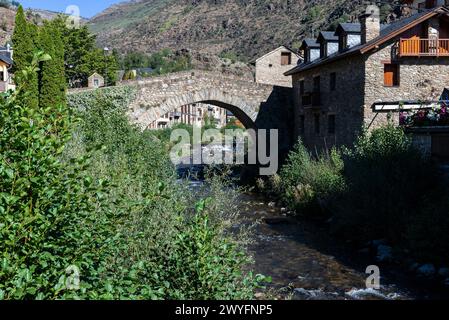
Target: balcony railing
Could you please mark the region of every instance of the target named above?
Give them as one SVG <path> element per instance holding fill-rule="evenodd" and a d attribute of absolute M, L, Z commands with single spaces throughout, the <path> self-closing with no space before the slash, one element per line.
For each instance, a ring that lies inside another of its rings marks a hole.
<path fill-rule="evenodd" d="M 417 38 L 405 39 L 401 38 L 399 46 L 399 55 L 402 57 L 410 56 L 408 57 L 433 56 L 437 57 L 440 56 L 449 56 L 449 39 L 425 39 Z"/>
<path fill-rule="evenodd" d="M 305 107 L 317 107 L 321 106 L 321 96 L 320 92 L 313 92 L 311 93 L 307 93 L 302 96 L 302 106 Z"/>

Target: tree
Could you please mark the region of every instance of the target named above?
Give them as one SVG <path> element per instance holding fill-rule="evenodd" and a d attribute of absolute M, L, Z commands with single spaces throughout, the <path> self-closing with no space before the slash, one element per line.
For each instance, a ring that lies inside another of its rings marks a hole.
<path fill-rule="evenodd" d="M 40 50 L 50 55 L 52 59 L 49 61 L 42 62 L 40 65 L 39 80 L 39 104 L 41 108 L 53 107 L 66 103 L 65 98 L 66 82 L 64 68 L 64 46 L 61 34 L 57 25 L 46 21 L 39 31 L 39 42 L 38 46 Z"/>
<path fill-rule="evenodd" d="M 20 85 L 20 74 L 31 62 L 35 49 L 35 43 L 37 36 L 37 27 L 27 22 L 25 16 L 22 6 L 19 6 L 17 12 L 15 22 L 15 27 L 12 40 L 15 53 L 14 56 L 14 73 L 16 74 L 15 81 L 17 85 Z M 22 93 L 19 99 L 24 104 L 30 107 L 38 107 L 39 92 L 37 75 L 34 75 L 30 80 L 29 78 L 24 87 Z"/>

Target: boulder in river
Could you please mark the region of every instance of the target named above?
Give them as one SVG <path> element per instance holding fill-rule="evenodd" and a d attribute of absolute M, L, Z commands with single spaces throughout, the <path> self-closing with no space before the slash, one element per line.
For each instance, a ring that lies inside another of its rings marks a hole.
<path fill-rule="evenodd" d="M 385 245 L 379 245 L 377 249 L 377 260 L 380 262 L 391 262 L 393 258 L 393 248 L 389 246 Z"/>
<path fill-rule="evenodd" d="M 417 269 L 417 272 L 419 276 L 429 278 L 434 277 L 436 273 L 436 269 L 434 265 L 432 264 L 426 264 L 424 265 L 423 265 Z"/>
<path fill-rule="evenodd" d="M 443 268 L 440 268 L 438 272 L 439 276 L 443 277 L 444 278 L 449 278 L 449 268 L 445 267 L 441 267 Z"/>

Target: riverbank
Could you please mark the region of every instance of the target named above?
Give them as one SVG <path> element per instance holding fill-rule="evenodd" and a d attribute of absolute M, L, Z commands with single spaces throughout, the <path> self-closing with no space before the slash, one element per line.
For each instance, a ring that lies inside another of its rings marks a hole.
<path fill-rule="evenodd" d="M 412 277 L 409 272 L 398 265 L 380 264 L 375 257 L 366 252 L 361 252 L 350 244 L 336 239 L 329 234 L 329 225 L 295 217 L 289 217 L 283 208 L 276 206 L 262 195 L 253 193 L 246 193 L 241 195 L 242 211 L 241 216 L 244 223 L 257 223 L 253 236 L 253 244 L 250 248 L 250 252 L 255 261 L 253 267 L 255 273 L 259 273 L 272 277 L 272 283 L 268 284 L 267 290 L 257 293 L 259 299 L 327 300 L 398 300 L 449 299 L 449 293 L 435 285 Z M 364 272 L 369 265 L 378 265 L 381 273 L 381 290 L 366 289 L 366 280 L 369 275 Z"/>

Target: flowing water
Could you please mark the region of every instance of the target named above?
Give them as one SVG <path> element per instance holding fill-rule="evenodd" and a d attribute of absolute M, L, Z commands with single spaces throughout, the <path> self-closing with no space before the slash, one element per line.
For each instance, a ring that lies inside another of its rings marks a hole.
<path fill-rule="evenodd" d="M 367 266 L 378 264 L 374 256 L 360 252 L 337 240 L 328 235 L 327 226 L 288 217 L 284 209 L 280 208 L 257 194 L 245 193 L 240 196 L 241 223 L 246 224 L 256 225 L 253 235 L 253 243 L 250 247 L 250 252 L 254 259 L 252 269 L 256 273 L 271 277 L 272 281 L 264 291 L 258 293 L 257 298 L 262 299 L 339 300 L 399 300 L 422 299 L 448 299 L 447 293 L 437 294 L 430 288 L 423 289 L 422 284 L 411 281 L 410 276 L 398 269 L 390 266 L 386 267 L 380 266 L 381 278 L 381 290 L 367 289 L 366 280 L 369 275 L 365 273 Z M 180 168 L 180 175 L 185 177 L 186 172 L 201 173 L 201 167 Z M 190 182 L 193 190 L 203 183 L 200 178 Z"/>

